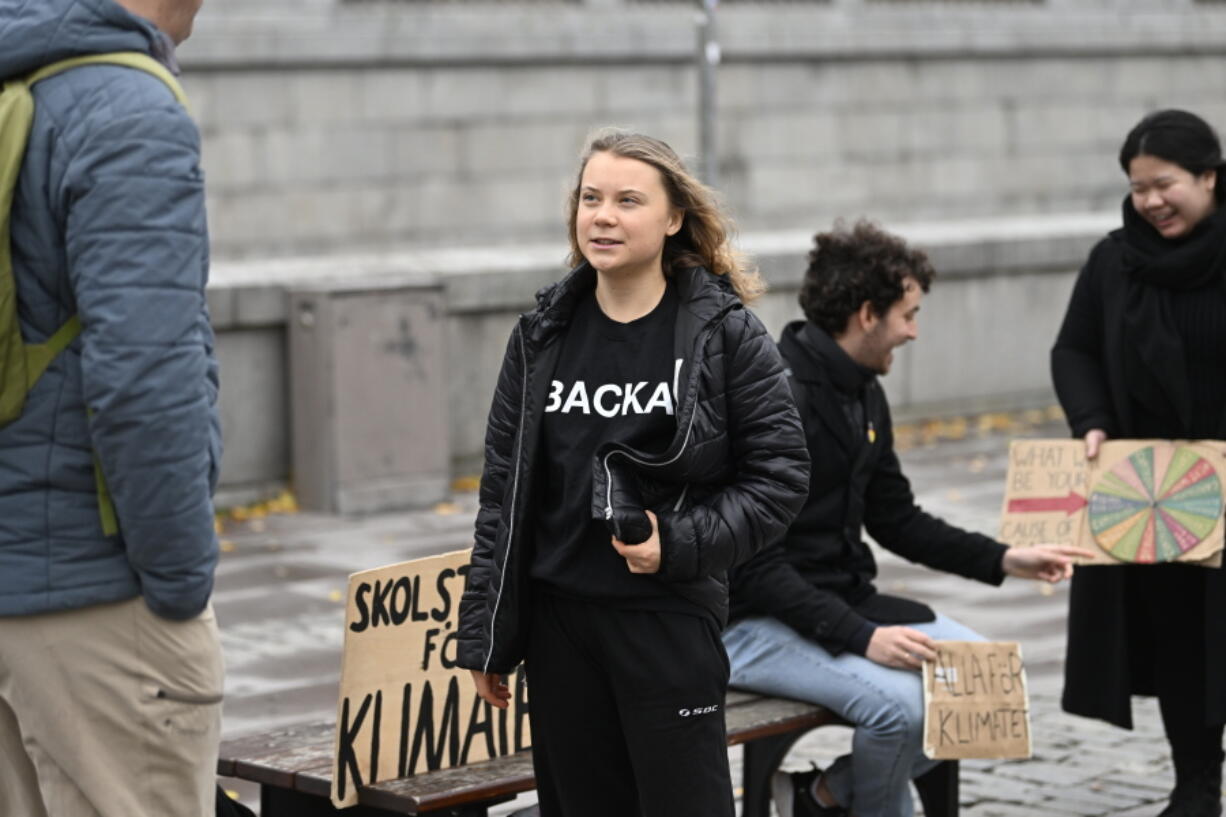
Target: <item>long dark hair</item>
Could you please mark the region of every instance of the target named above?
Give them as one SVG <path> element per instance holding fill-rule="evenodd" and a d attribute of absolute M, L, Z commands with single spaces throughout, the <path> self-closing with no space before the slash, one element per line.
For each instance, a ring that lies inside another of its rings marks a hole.
<path fill-rule="evenodd" d="M 1129 132 L 1120 150 L 1119 163 L 1125 174 L 1129 173 L 1131 161 L 1139 155 L 1148 155 L 1177 165 L 1195 176 L 1199 176 L 1210 170 L 1216 171 L 1215 198 L 1220 202 L 1226 199 L 1226 163 L 1223 159 L 1220 141 L 1211 126 L 1200 117 L 1187 111 L 1176 109 L 1165 109 L 1148 114 Z"/>

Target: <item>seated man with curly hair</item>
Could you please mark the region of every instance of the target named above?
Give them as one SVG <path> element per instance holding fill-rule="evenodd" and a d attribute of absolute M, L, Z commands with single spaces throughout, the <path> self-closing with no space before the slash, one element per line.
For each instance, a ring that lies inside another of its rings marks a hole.
<path fill-rule="evenodd" d="M 1076 549 L 1049 545 L 1012 550 L 988 537 L 952 526 L 918 508 L 895 453 L 889 408 L 877 378 L 889 371 L 895 348 L 917 338 L 917 314 L 935 273 L 926 255 L 871 224 L 864 222 L 816 235 L 799 299 L 807 319 L 787 325 L 779 342 L 805 429 L 812 465 L 808 501 L 785 536 L 735 571 L 732 577 L 732 623 L 724 635 L 734 686 L 823 705 L 855 725 L 852 754 L 839 758 L 828 770 L 776 775 L 772 787 L 780 817 L 853 814 L 857 817 L 907 817 L 913 813 L 909 782 L 935 765 L 922 756 L 922 689 L 918 670 L 924 659 L 934 658 L 934 640 L 981 640 L 976 633 L 916 601 L 878 593 L 872 584 L 877 572 L 873 554 L 861 538 L 862 526 L 880 545 L 916 563 L 997 585 L 1008 575 L 1058 581 L 1071 574 L 1073 557 L 1090 555 Z"/>

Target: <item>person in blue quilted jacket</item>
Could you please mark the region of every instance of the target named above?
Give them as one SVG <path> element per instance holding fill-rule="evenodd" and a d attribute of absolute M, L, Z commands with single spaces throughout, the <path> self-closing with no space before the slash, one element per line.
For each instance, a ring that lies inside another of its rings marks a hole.
<path fill-rule="evenodd" d="M 0 429 L 0 815 L 133 817 L 212 814 L 223 673 L 217 628 L 209 602 L 217 556 L 211 497 L 219 467 L 218 374 L 205 300 L 208 250 L 199 130 L 165 82 L 143 71 L 112 65 L 85 65 L 35 84 L 33 125 L 14 196 L 11 242 L 20 327 L 25 343 L 42 343 L 75 314 L 83 331 L 37 381 L 19 418 Z M 124 51 L 145 53 L 176 73 L 174 46 L 188 36 L 201 0 L 0 0 L 0 79 L 16 78 L 68 57 Z M 100 485 L 109 492 L 115 526 L 100 509 Z"/>

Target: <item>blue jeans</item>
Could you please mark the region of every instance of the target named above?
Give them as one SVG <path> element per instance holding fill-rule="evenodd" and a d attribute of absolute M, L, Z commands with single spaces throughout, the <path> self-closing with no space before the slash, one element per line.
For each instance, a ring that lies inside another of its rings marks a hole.
<path fill-rule="evenodd" d="M 836 656 L 782 622 L 769 617 L 754 617 L 735 622 L 722 635 L 731 663 L 731 685 L 745 689 L 815 703 L 830 709 L 855 725 L 852 753 L 839 758 L 827 771 L 826 783 L 836 800 L 859 817 L 911 817 L 913 810 L 909 781 L 931 769 L 937 763 L 923 756 L 923 694 L 919 672 L 890 668 L 848 651 Z M 952 619 L 938 615 L 935 622 L 907 625 L 938 640 L 984 640 L 980 636 Z"/>

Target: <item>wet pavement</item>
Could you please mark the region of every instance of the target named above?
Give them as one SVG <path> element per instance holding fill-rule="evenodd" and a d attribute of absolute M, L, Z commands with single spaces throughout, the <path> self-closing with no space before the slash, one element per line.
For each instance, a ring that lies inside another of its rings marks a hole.
<path fill-rule="evenodd" d="M 353 519 L 307 513 L 226 521 L 215 598 L 227 664 L 226 738 L 334 717 L 343 633 L 343 599 L 348 573 L 470 546 L 476 500 L 474 493 L 457 493 L 452 502 L 434 509 Z M 914 565 L 881 552 L 880 589 L 921 599 L 994 640 L 1016 640 L 1022 643 L 1031 698 L 1034 757 L 1026 761 L 966 761 L 961 769 L 962 814 L 967 817 L 1157 815 L 1172 784 L 1172 773 L 1154 701 L 1137 699 L 1135 731 L 1129 732 L 1061 713 L 1058 705 L 1065 640 L 1066 590 L 1010 578 L 998 589 Z M 1009 438 L 1019 436 L 1064 436 L 1064 425 L 1034 413 L 898 427 L 904 465 L 922 506 L 958 525 L 990 534 L 997 532 Z M 850 729 L 829 726 L 806 735 L 784 765 L 806 769 L 811 761 L 823 766 L 849 746 Z M 221 782 L 254 805 L 255 787 L 231 780 Z M 492 813 L 503 814 L 531 803 L 532 796 L 524 796 Z M 739 767 L 740 749 L 731 749 L 733 767 Z"/>

